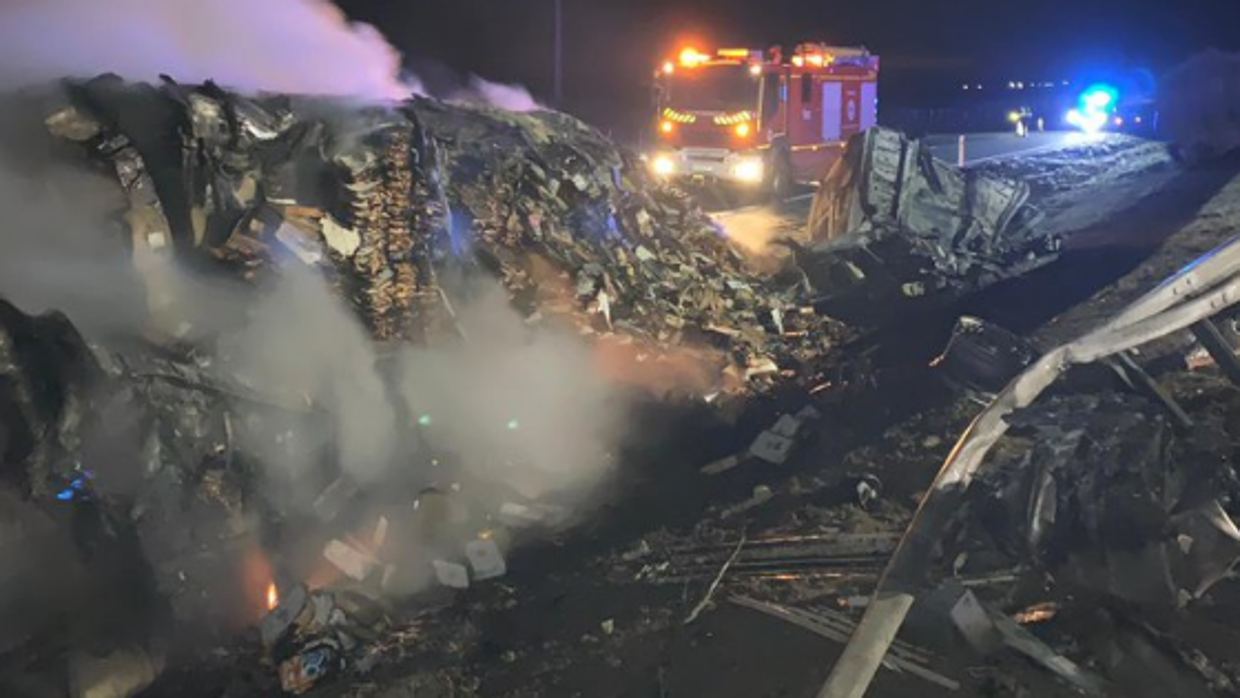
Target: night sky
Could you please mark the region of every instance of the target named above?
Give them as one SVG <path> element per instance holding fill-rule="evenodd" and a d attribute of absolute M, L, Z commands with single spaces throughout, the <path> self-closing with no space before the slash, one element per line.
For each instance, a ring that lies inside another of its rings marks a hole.
<path fill-rule="evenodd" d="M 697 36 L 702 49 L 734 44 L 761 47 L 819 39 L 839 44 L 863 44 L 883 57 L 882 98 L 899 105 L 930 103 L 965 80 L 1078 80 L 1109 71 L 1147 69 L 1156 73 L 1206 46 L 1240 50 L 1240 0 L 816 0 L 564 0 L 566 34 L 566 90 L 569 107 L 592 117 L 642 102 L 652 70 L 682 37 Z M 447 78 L 442 69 L 524 84 L 542 98 L 551 92 L 553 0 L 336 0 L 351 17 L 374 24 L 406 55 L 408 65 L 430 82 Z"/>

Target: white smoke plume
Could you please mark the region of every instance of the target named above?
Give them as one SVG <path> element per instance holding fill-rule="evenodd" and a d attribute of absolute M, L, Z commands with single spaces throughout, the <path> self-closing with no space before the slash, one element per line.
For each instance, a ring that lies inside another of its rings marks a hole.
<path fill-rule="evenodd" d="M 425 429 L 428 445 L 458 454 L 463 467 L 477 480 L 491 482 L 532 499 L 554 492 L 585 493 L 607 476 L 623 421 L 616 386 L 603 377 L 593 352 L 578 337 L 546 329 L 532 330 L 509 305 L 506 292 L 496 283 L 482 288 L 459 311 L 458 318 L 467 339 L 461 346 L 411 350 L 403 357 L 401 392 L 412 414 L 428 422 Z"/>
<path fill-rule="evenodd" d="M 471 76 L 468 87 L 464 90 L 458 92 L 451 98 L 456 101 L 473 102 L 479 102 L 503 109 L 515 112 L 532 112 L 546 109 L 523 86 L 488 81 L 478 76 Z"/>
<path fill-rule="evenodd" d="M 428 93 L 419 79 L 402 69 L 402 56 L 374 26 L 350 21 L 338 7 L 327 0 L 151 0 L 5 0 L 0 6 L 0 89 L 9 89 L 68 77 L 87 78 L 110 71 L 130 80 L 154 82 L 163 74 L 188 84 L 212 80 L 227 88 L 245 92 L 261 91 L 332 96 L 384 101 Z M 484 103 L 510 111 L 525 112 L 544 109 L 522 86 L 494 83 L 473 75 L 466 87 L 449 93 L 450 98 Z"/>
<path fill-rule="evenodd" d="M 334 437 L 341 468 L 362 483 L 372 482 L 383 475 L 394 454 L 396 438 L 392 406 L 386 395 L 383 378 L 377 373 L 375 352 L 360 323 L 314 271 L 290 265 L 283 270 L 280 282 L 269 294 L 247 299 L 252 304 L 247 325 L 239 332 L 223 338 L 224 368 L 261 393 L 279 396 L 305 396 L 327 411 L 335 427 L 334 434 L 322 435 L 326 440 Z M 303 465 L 276 456 L 268 465 L 294 471 Z"/>
<path fill-rule="evenodd" d="M 418 81 L 402 77 L 400 55 L 373 26 L 350 22 L 339 8 L 326 0 L 18 0 L 6 0 L 0 7 L 0 86 L 9 87 L 72 76 L 87 77 L 110 71 L 129 79 L 154 81 L 163 73 L 185 82 L 213 81 L 243 91 L 271 91 L 342 96 L 382 100 L 403 98 L 422 91 Z"/>
<path fill-rule="evenodd" d="M 307 396 L 331 415 L 340 469 L 363 487 L 380 486 L 394 474 L 428 483 L 465 474 L 481 491 L 465 492 L 465 498 L 488 507 L 498 506 L 503 493 L 536 499 L 550 493 L 584 496 L 606 476 L 621 432 L 623 412 L 615 385 L 604 378 L 589 347 L 574 336 L 527 327 L 498 284 L 476 285 L 473 296 L 456 309 L 467 339 L 434 348 L 407 348 L 395 362 L 380 362 L 360 323 L 315 274 L 302 270 L 288 270 L 277 288 L 254 305 L 247 328 L 226 339 L 224 365 L 262 393 Z M 272 452 L 267 463 L 295 477 L 302 464 Z M 431 472 L 429 464 L 437 454 L 459 464 L 460 472 Z M 415 430 L 421 445 L 402 453 L 400 447 Z M 395 419 L 404 412 L 409 422 Z"/>

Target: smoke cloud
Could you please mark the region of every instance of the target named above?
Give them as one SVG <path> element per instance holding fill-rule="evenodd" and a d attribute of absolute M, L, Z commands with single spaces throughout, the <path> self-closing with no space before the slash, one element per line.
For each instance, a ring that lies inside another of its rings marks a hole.
<path fill-rule="evenodd" d="M 467 340 L 462 347 L 410 350 L 402 359 L 401 393 L 414 415 L 426 422 L 426 441 L 432 448 L 457 454 L 464 469 L 478 480 L 494 483 L 531 499 L 553 492 L 584 493 L 606 476 L 623 419 L 616 387 L 602 376 L 591 349 L 574 336 L 544 329 L 531 330 L 508 304 L 506 292 L 496 283 L 482 286 L 459 310 L 459 320 Z"/>
<path fill-rule="evenodd" d="M 396 427 L 392 407 L 377 369 L 375 351 L 360 323 L 312 270 L 290 265 L 283 270 L 281 280 L 270 293 L 253 299 L 248 324 L 240 331 L 221 340 L 225 370 L 262 394 L 309 397 L 314 404 L 326 410 L 335 426 L 333 435 L 322 435 L 333 440 L 341 469 L 362 483 L 373 482 L 382 475 L 394 456 Z M 304 463 L 292 462 L 269 453 L 268 465 L 280 467 L 293 476 Z"/>
<path fill-rule="evenodd" d="M 0 232 L 0 295 L 33 314 L 59 309 L 85 330 L 122 327 L 138 332 L 145 322 L 145 291 L 118 237 L 111 235 L 97 208 L 91 215 L 82 210 L 89 207 L 89 175 L 56 169 L 41 181 L 28 180 L 0 167 L 0 209 L 5 212 L 3 228 Z M 104 294 L 90 289 L 108 289 Z"/>
<path fill-rule="evenodd" d="M 408 347 L 393 360 L 382 361 L 359 322 L 318 276 L 308 271 L 290 269 L 274 291 L 255 302 L 246 328 L 223 340 L 224 367 L 261 393 L 277 395 L 305 395 L 330 415 L 334 430 L 332 437 L 341 470 L 363 487 L 381 487 L 392 477 L 429 484 L 464 476 L 478 488 L 463 496 L 489 508 L 514 495 L 535 499 L 551 493 L 584 496 L 606 476 L 622 425 L 623 411 L 616 386 L 601 375 L 593 351 L 576 337 L 551 330 L 532 330 L 509 304 L 505 290 L 496 283 L 476 281 L 456 312 L 465 339 L 437 347 Z M 294 479 L 306 463 L 269 451 L 266 461 Z M 442 472 L 428 464 L 445 457 L 457 467 Z"/>
<path fill-rule="evenodd" d="M 478 102 L 515 112 L 529 112 L 547 109 L 543 105 L 539 104 L 527 90 L 519 85 L 515 85 L 491 82 L 477 76 L 471 76 L 468 88 L 455 94 L 452 99 L 459 101 L 472 102 Z"/>
<path fill-rule="evenodd" d="M 263 91 L 358 98 L 365 100 L 398 100 L 428 93 L 419 79 L 402 70 L 402 56 L 373 25 L 352 22 L 329 0 L 132 0 L 7 0 L 0 7 L 0 90 L 70 77 L 87 78 L 109 71 L 131 80 L 156 81 L 165 74 L 187 84 L 209 80 L 238 91 Z M 512 111 L 526 112 L 544 108 L 522 87 L 486 81 L 473 75 L 465 88 L 447 91 L 450 98 L 481 102 Z"/>
<path fill-rule="evenodd" d="M 791 225 L 789 217 L 780 215 L 765 207 L 751 207 L 733 212 L 717 214 L 712 217 L 726 236 L 747 253 L 748 263 L 755 270 L 771 274 L 782 269 L 790 255 L 787 248 L 773 243 L 783 239 L 803 240 L 806 232 L 803 226 Z"/>
<path fill-rule="evenodd" d="M 715 222 L 722 227 L 727 237 L 748 252 L 755 254 L 764 253 L 772 241 L 789 234 L 787 219 L 778 215 L 766 208 L 754 207 L 724 214 L 716 214 Z"/>
<path fill-rule="evenodd" d="M 90 77 L 109 71 L 131 79 L 151 81 L 166 73 L 186 82 L 214 81 L 241 90 L 260 90 L 398 100 L 421 90 L 416 81 L 401 79 L 401 56 L 373 26 L 349 22 L 343 13 L 327 0 L 211 0 L 205 3 L 198 0 L 8 0 L 0 10 L 0 76 L 6 86 L 70 77 Z"/>

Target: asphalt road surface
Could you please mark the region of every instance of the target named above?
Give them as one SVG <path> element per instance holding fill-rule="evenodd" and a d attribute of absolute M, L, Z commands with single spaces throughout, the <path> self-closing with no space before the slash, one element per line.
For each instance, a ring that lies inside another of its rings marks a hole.
<path fill-rule="evenodd" d="M 973 165 L 1000 159 L 1034 154 L 1078 144 L 1083 137 L 1080 133 L 1072 131 L 1055 131 L 1031 134 L 1023 139 L 1010 132 L 996 133 L 975 133 L 966 135 L 966 165 Z M 782 210 L 775 213 L 774 220 L 778 220 L 781 235 L 802 228 L 808 218 L 814 194 L 814 187 L 808 183 L 803 183 Z M 934 156 L 952 164 L 956 164 L 959 134 L 935 134 L 924 138 Z M 737 216 L 745 216 L 768 209 L 762 206 L 747 206 L 735 207 L 719 201 L 716 205 L 707 207 L 718 221 L 725 224 L 735 220 Z"/>
<path fill-rule="evenodd" d="M 1079 133 L 1071 131 L 1054 131 L 1041 133 L 1033 133 L 1024 138 L 1017 137 L 1013 132 L 966 134 L 966 164 L 970 165 L 1008 157 L 1030 154 L 1072 145 L 1082 137 Z M 957 163 L 959 134 L 942 134 L 927 136 L 924 140 L 929 144 L 932 154 L 936 157 L 953 164 Z"/>

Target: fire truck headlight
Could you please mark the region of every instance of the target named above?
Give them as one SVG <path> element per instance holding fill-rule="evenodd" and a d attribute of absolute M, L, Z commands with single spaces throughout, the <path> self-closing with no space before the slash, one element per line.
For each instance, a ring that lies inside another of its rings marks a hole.
<path fill-rule="evenodd" d="M 764 179 L 765 170 L 763 160 L 757 157 L 743 158 L 731 166 L 731 173 L 734 179 L 741 182 L 752 184 L 760 183 Z"/>
<path fill-rule="evenodd" d="M 676 168 L 675 160 L 669 155 L 665 154 L 659 154 L 652 157 L 650 163 L 651 171 L 657 176 L 664 177 L 668 177 L 675 174 Z"/>
<path fill-rule="evenodd" d="M 742 122 L 735 127 L 735 133 L 740 138 L 748 138 L 752 132 L 752 127 L 750 123 L 746 122 Z"/>
<path fill-rule="evenodd" d="M 675 124 L 670 120 L 663 120 L 660 124 L 660 130 L 662 134 L 667 135 L 672 134 L 675 129 Z"/>

